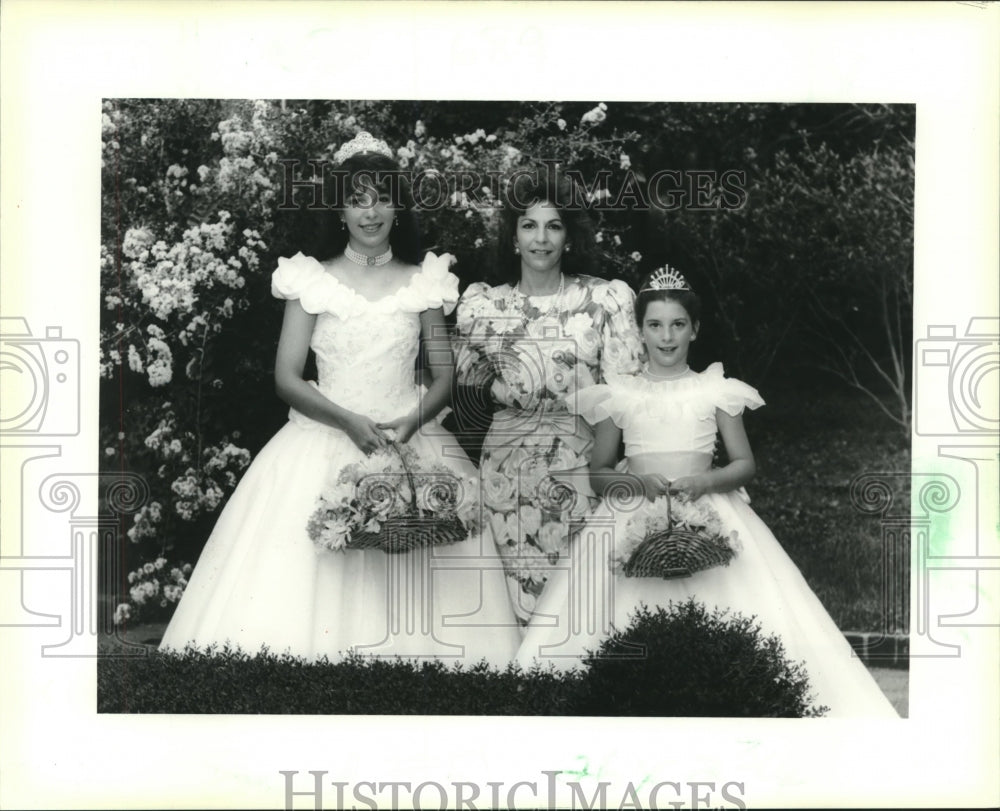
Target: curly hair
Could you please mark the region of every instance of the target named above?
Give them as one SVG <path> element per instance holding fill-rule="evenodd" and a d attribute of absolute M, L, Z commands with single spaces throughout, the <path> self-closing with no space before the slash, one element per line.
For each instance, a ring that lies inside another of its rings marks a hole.
<path fill-rule="evenodd" d="M 572 245 L 572 251 L 561 256 L 561 268 L 568 274 L 595 275 L 597 267 L 594 229 L 581 190 L 572 180 L 551 165 L 543 169 L 521 170 L 510 177 L 502 193 L 502 206 L 498 236 L 496 269 L 500 281 L 514 284 L 520 279 L 521 265 L 519 257 L 511 249 L 515 242 L 518 219 L 530 208 L 539 203 L 548 203 L 557 209 L 567 232 L 567 246 Z"/>
<path fill-rule="evenodd" d="M 373 187 L 380 193 L 388 193 L 397 210 L 396 221 L 390 233 L 390 246 L 397 257 L 411 264 L 417 264 L 422 260 L 420 230 L 414 200 L 408 179 L 393 159 L 379 154 L 365 153 L 351 156 L 332 171 L 324 173 L 324 201 L 329 201 L 330 206 L 317 216 L 318 231 L 314 256 L 321 260 L 332 258 L 343 251 L 348 241 L 348 235 L 338 217 L 352 193 Z"/>

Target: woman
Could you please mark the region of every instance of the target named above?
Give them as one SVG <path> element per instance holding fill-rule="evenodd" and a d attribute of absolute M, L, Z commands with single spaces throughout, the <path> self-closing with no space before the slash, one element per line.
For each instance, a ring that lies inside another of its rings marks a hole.
<path fill-rule="evenodd" d="M 457 362 L 459 386 L 487 387 L 496 406 L 482 449 L 480 470 L 484 517 L 504 564 L 513 607 L 519 621 L 526 625 L 548 580 L 565 565 L 568 540 L 575 522 L 588 512 L 591 493 L 586 469 L 594 437 L 589 425 L 569 409 L 578 390 L 602 381 L 608 368 L 623 373 L 637 368 L 640 346 L 633 318 L 633 293 L 623 281 L 605 281 L 589 275 L 596 251 L 592 227 L 575 185 L 556 172 L 519 174 L 506 188 L 499 240 L 499 266 L 507 277 L 505 283 L 492 287 L 484 283 L 471 284 L 460 301 L 457 317 Z"/>
<path fill-rule="evenodd" d="M 420 266 L 413 202 L 387 145 L 363 132 L 336 153 L 341 207 L 328 229 L 340 244 L 325 262 L 300 254 L 279 261 L 271 292 L 286 303 L 275 368 L 276 391 L 291 407 L 289 421 L 258 455 L 223 511 L 162 642 L 161 648 L 231 644 L 253 652 L 263 646 L 312 659 L 355 652 L 382 656 L 435 657 L 505 666 L 520 641 L 493 549 L 475 537 L 453 545 L 390 555 L 378 550 L 320 550 L 307 529 L 321 492 L 344 468 L 395 441 L 409 445 L 424 461 L 445 463 L 459 477 L 475 476 L 474 466 L 456 450 L 457 442 L 434 421 L 451 394 L 452 364 L 449 342 L 441 339 L 445 313 L 457 303 L 457 278 L 448 271 L 450 257 L 429 254 Z M 416 385 L 414 367 L 421 338 L 428 343 L 433 382 L 425 392 Z M 304 379 L 303 370 L 310 347 L 317 355 L 318 384 Z"/>

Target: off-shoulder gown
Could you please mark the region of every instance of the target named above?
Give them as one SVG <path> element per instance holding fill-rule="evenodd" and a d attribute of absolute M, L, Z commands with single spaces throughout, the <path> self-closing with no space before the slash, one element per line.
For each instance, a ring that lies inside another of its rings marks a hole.
<path fill-rule="evenodd" d="M 745 491 L 703 495 L 717 512 L 725 529 L 738 531 L 740 551 L 728 565 L 711 568 L 684 578 L 627 577 L 610 569 L 609 558 L 617 540 L 626 537 L 628 522 L 639 510 L 665 509 L 664 498 L 652 504 L 645 498 L 617 501 L 602 500 L 572 543 L 570 565 L 554 576 L 541 598 L 517 657 L 525 666 L 536 660 L 563 668 L 577 666 L 587 650 L 595 651 L 612 627 L 625 629 L 639 604 L 652 608 L 693 598 L 707 605 L 756 617 L 765 633 L 779 635 L 791 660 L 805 663 L 816 704 L 829 706 L 828 717 L 899 717 L 774 535 L 751 508 Z M 725 377 L 721 364 L 714 364 L 700 374 L 693 372 L 677 380 L 652 381 L 640 375 L 607 375 L 607 383 L 579 391 L 572 407 L 592 424 L 610 418 L 622 430 L 628 471 L 638 474 L 658 472 L 670 479 L 709 471 L 717 432 L 716 409 L 734 416 L 764 404 L 756 390 L 740 381 Z"/>
<path fill-rule="evenodd" d="M 491 539 L 481 543 L 479 535 L 457 544 L 390 556 L 378 550 L 320 551 L 306 533 L 307 524 L 327 474 L 364 457 L 345 433 L 291 410 L 288 421 L 256 457 L 224 509 L 204 549 L 160 646 L 166 650 L 229 644 L 254 653 L 262 647 L 311 659 L 336 659 L 351 649 L 365 655 L 439 658 L 470 663 L 483 659 L 502 668 L 512 660 L 521 637 L 508 600 L 503 568 Z M 318 391 L 343 407 L 383 422 L 407 414 L 417 405 L 423 390 L 413 372 L 420 339 L 419 313 L 432 307 L 452 311 L 458 299 L 458 279 L 448 270 L 450 257 L 430 254 L 408 284 L 393 294 L 372 302 L 341 283 L 314 259 L 301 254 L 280 261 L 271 283 L 275 297 L 298 300 L 307 312 L 318 315 L 310 344 L 317 357 Z M 465 477 L 477 472 L 452 436 L 435 421 L 422 426 L 408 443 L 425 459 L 444 462 Z"/>

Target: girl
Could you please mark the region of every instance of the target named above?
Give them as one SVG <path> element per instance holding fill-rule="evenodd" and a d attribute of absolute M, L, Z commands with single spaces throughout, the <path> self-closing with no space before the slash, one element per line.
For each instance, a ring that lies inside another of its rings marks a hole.
<path fill-rule="evenodd" d="M 523 664 L 538 659 L 564 666 L 575 665 L 587 650 L 596 651 L 612 625 L 624 630 L 638 605 L 663 606 L 693 597 L 707 605 L 756 616 L 766 634 L 779 634 L 792 661 L 804 661 L 817 704 L 829 706 L 831 716 L 896 716 L 895 712 L 772 533 L 749 507 L 742 486 L 754 477 L 755 462 L 742 421 L 742 411 L 764 405 L 756 390 L 739 381 L 725 378 L 719 363 L 698 374 L 687 365 L 688 352 L 699 331 L 700 302 L 681 275 L 666 267 L 648 277 L 636 299 L 636 316 L 649 360 L 639 375 L 608 375 L 607 383 L 578 393 L 574 408 L 596 427 L 591 464 L 591 485 L 604 499 L 574 543 L 570 577 L 563 588 L 545 594 L 518 655 Z M 677 579 L 625 576 L 621 567 L 638 536 L 666 515 L 668 490 L 672 497 L 715 508 L 725 535 L 737 531 L 736 554 L 729 562 Z M 715 436 L 720 435 L 730 461 L 723 468 L 711 469 Z M 615 468 L 620 440 L 624 439 L 626 463 Z"/>
<path fill-rule="evenodd" d="M 336 658 L 349 650 L 381 656 L 438 657 L 505 666 L 515 653 L 519 635 L 492 544 L 480 544 L 478 536 L 453 545 L 390 555 L 378 550 L 320 551 L 306 530 L 325 481 L 393 440 L 410 445 L 424 461 L 445 463 L 460 477 L 475 476 L 475 469 L 435 419 L 450 395 L 452 361 L 443 318 L 458 302 L 457 278 L 449 272 L 450 257 L 429 254 L 420 266 L 413 202 L 387 145 L 362 132 L 335 155 L 343 202 L 330 229 L 340 243 L 326 262 L 300 254 L 279 261 L 271 292 L 286 303 L 275 368 L 276 392 L 291 406 L 289 421 L 258 455 L 226 506 L 202 554 L 186 592 L 162 640 L 161 648 L 231 644 L 255 653 L 262 645 L 308 658 Z M 422 339 L 434 382 L 423 392 L 415 380 L 415 360 Z M 318 384 L 302 378 L 309 348 L 317 354 Z"/>

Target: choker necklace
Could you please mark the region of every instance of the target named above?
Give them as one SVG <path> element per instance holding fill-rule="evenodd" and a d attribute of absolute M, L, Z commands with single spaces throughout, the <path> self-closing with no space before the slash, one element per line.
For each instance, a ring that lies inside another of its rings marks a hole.
<path fill-rule="evenodd" d="M 352 249 L 349 244 L 344 247 L 344 254 L 347 259 L 356 264 L 362 266 L 381 266 L 387 264 L 393 257 L 393 253 L 391 247 L 385 252 L 376 256 L 368 256 Z"/>
<path fill-rule="evenodd" d="M 675 380 L 685 376 L 691 371 L 690 367 L 686 367 L 684 371 L 679 374 L 668 376 L 657 375 L 649 370 L 648 364 L 644 370 L 646 375 L 655 380 Z"/>

